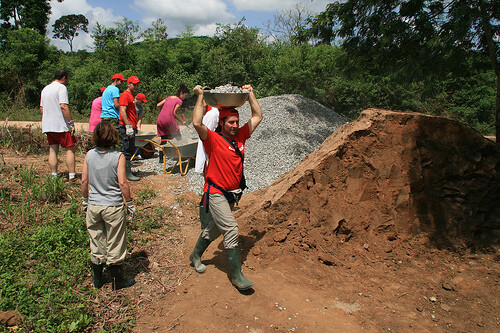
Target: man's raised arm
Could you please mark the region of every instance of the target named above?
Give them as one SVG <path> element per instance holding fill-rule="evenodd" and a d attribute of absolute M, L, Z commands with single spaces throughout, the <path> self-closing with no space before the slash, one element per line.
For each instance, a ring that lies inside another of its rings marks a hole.
<path fill-rule="evenodd" d="M 252 134 L 254 130 L 255 130 L 262 120 L 263 119 L 262 110 L 253 92 L 253 87 L 250 85 L 243 85 L 242 89 L 249 92 L 248 100 L 251 108 L 251 114 L 252 112 L 251 118 L 248 122 L 249 126 L 250 134 Z"/>
<path fill-rule="evenodd" d="M 202 123 L 203 117 L 203 98 L 204 100 L 203 90 L 200 85 L 196 85 L 193 89 L 193 92 L 197 95 L 197 100 L 193 110 L 193 125 L 197 132 L 201 140 L 204 141 L 207 137 L 208 132 L 208 128 Z"/>

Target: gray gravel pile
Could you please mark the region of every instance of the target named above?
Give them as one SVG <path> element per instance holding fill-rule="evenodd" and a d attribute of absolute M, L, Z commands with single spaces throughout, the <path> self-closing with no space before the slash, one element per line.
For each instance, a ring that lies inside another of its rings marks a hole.
<path fill-rule="evenodd" d="M 250 139 L 245 144 L 245 163 L 244 167 L 247 186 L 246 192 L 258 190 L 270 185 L 277 179 L 300 163 L 309 154 L 317 149 L 323 142 L 330 135 L 340 126 L 346 123 L 347 119 L 313 100 L 297 95 L 283 95 L 263 98 L 258 100 L 263 112 L 263 120 Z M 163 172 L 163 164 L 158 163 L 158 157 L 146 160 L 134 162 L 133 171 L 140 170 L 142 175 L 153 173 Z M 195 172 L 191 167 L 185 178 L 191 183 L 188 189 L 196 193 L 202 193 L 203 177 Z M 249 103 L 245 103 L 242 107 L 238 108 L 240 115 L 240 125 L 245 123 L 251 118 L 251 111 Z M 176 162 L 168 160 L 169 166 Z"/>

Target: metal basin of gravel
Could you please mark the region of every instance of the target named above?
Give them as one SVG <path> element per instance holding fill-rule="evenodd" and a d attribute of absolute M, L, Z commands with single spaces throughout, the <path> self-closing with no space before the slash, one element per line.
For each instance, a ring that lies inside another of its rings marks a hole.
<path fill-rule="evenodd" d="M 208 91 L 204 91 L 204 96 L 205 102 L 209 105 L 213 107 L 222 108 L 234 108 L 242 106 L 246 102 L 248 98 L 249 92 L 243 91 L 245 92 L 233 93 L 221 93 Z"/>

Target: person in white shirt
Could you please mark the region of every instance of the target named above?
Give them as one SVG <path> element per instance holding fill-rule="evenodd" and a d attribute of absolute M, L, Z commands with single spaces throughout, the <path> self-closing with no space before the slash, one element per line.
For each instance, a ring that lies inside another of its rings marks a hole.
<path fill-rule="evenodd" d="M 219 110 L 216 108 L 207 105 L 205 101 L 203 101 L 204 105 L 204 114 L 203 118 L 202 123 L 207 126 L 207 128 L 213 131 L 217 128 L 219 119 Z M 208 162 L 208 157 L 204 149 L 201 139 L 198 139 L 198 143 L 196 156 L 195 161 L 195 172 L 204 174 L 205 169 Z"/>
<path fill-rule="evenodd" d="M 66 151 L 66 162 L 69 174 L 69 181 L 75 180 L 75 149 L 76 139 L 74 136 L 75 128 L 69 108 L 69 100 L 66 86 L 68 82 L 68 73 L 64 70 L 58 70 L 55 74 L 55 80 L 44 88 L 41 93 L 40 109 L 42 114 L 42 132 L 47 134 L 49 149 L 49 156 L 48 160 L 51 173 L 54 177 L 58 176 L 57 170 L 58 164 L 57 154 L 61 145 Z"/>

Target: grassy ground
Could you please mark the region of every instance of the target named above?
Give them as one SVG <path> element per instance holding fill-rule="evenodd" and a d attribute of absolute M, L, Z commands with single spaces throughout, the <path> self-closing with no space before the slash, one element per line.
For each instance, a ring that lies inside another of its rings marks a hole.
<path fill-rule="evenodd" d="M 38 170 L 36 162 L 30 164 L 29 160 L 40 160 L 47 149 L 45 136 L 34 130 L 3 126 L 0 130 L 0 254 L 0 311 L 17 310 L 24 316 L 23 324 L 18 328 L 22 331 L 39 332 L 73 332 L 94 331 L 98 328 L 104 332 L 128 332 L 134 319 L 133 310 L 127 306 L 127 299 L 120 299 L 118 304 L 122 309 L 119 317 L 110 321 L 106 314 L 95 312 L 103 306 L 96 306 L 95 299 L 100 291 L 94 289 L 90 282 L 90 265 L 88 236 L 85 223 L 85 216 L 81 209 L 79 185 L 66 182 L 63 178 L 54 178 Z M 139 242 L 147 242 L 147 238 L 142 236 L 161 226 L 160 222 L 169 212 L 162 210 L 143 210 L 129 226 L 129 247 Z M 150 189 L 145 189 L 136 195 L 138 207 L 145 205 L 156 193 Z M 18 158 L 19 163 L 9 163 L 14 153 Z M 86 149 L 86 143 L 82 143 L 80 149 Z M 33 159 L 33 155 L 41 157 Z"/>

